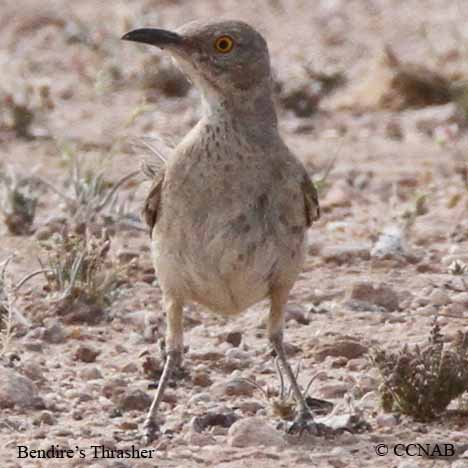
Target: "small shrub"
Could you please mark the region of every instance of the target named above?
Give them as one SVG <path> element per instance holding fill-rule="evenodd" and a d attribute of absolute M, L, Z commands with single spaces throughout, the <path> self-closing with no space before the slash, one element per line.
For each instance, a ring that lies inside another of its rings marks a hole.
<path fill-rule="evenodd" d="M 399 411 L 421 421 L 427 421 L 435 419 L 445 410 L 452 400 L 461 396 L 468 388 L 468 332 L 459 332 L 455 341 L 451 346 L 445 344 L 438 323 L 434 320 L 427 345 L 422 348 L 416 345 L 412 350 L 407 344 L 398 352 L 388 352 L 382 349 L 374 349 L 371 354 L 371 360 L 380 372 L 383 382 L 380 388 L 382 406 L 385 411 Z"/>
<path fill-rule="evenodd" d="M 140 171 L 134 171 L 121 178 L 114 183 L 106 179 L 108 169 L 102 161 L 97 164 L 86 163 L 85 159 L 78 156 L 67 146 L 63 146 L 62 151 L 67 171 L 65 183 L 65 190 L 54 185 L 43 179 L 40 179 L 41 183 L 59 195 L 64 202 L 66 213 L 76 225 L 82 224 L 86 225 L 91 222 L 102 221 L 102 225 L 126 217 L 125 208 L 118 202 L 118 190 L 128 181 L 138 175 Z"/>
<path fill-rule="evenodd" d="M 47 242 L 42 243 L 46 256 L 45 260 L 40 261 L 47 284 L 45 288 L 54 304 L 59 315 L 67 315 L 70 321 L 83 321 L 96 324 L 102 317 L 104 307 L 110 304 L 117 291 L 116 287 L 123 279 L 123 267 L 116 267 L 113 261 L 109 258 L 110 240 L 105 230 L 101 232 L 101 236 L 97 237 L 88 231 L 83 235 L 68 232 L 65 228 L 62 234 L 55 233 Z"/>

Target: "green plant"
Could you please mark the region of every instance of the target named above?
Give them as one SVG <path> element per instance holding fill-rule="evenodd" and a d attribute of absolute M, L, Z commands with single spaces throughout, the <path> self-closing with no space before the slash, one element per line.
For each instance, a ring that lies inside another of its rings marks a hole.
<path fill-rule="evenodd" d="M 97 164 L 86 163 L 84 158 L 78 156 L 70 146 L 64 145 L 62 149 L 62 156 L 66 165 L 67 173 L 65 183 L 66 191 L 40 178 L 43 184 L 59 195 L 65 204 L 65 209 L 75 223 L 88 223 L 92 221 L 96 221 L 98 217 L 119 218 L 123 216 L 122 210 L 118 203 L 118 190 L 128 181 L 138 175 L 140 171 L 134 171 L 121 178 L 115 184 L 106 179 L 108 169 L 102 161 Z"/>
<path fill-rule="evenodd" d="M 117 268 L 108 257 L 110 246 L 110 240 L 105 230 L 101 232 L 101 236 L 97 237 L 88 231 L 83 235 L 68 232 L 65 228 L 61 235 L 56 233 L 47 241 L 42 244 L 46 256 L 45 260 L 40 260 L 44 276 L 47 282 L 46 290 L 51 293 L 53 302 L 64 302 L 69 306 L 81 302 L 95 304 L 101 307 L 110 304 L 116 284 L 122 279 L 122 269 Z"/>
<path fill-rule="evenodd" d="M 427 344 L 423 348 L 417 345 L 412 349 L 407 345 L 397 352 L 388 352 L 380 348 L 374 348 L 370 355 L 372 363 L 378 370 L 382 379 L 380 390 L 382 407 L 386 411 L 396 410 L 411 416 L 417 420 L 426 421 L 435 419 L 445 410 L 452 400 L 461 396 L 468 388 L 468 332 L 459 332 L 455 341 L 451 346 L 444 343 L 444 338 L 440 331 L 440 327 L 435 318 Z"/>

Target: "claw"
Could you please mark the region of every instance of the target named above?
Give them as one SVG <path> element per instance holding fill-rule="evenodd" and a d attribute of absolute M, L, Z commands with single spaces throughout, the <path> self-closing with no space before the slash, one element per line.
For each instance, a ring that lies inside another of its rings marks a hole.
<path fill-rule="evenodd" d="M 330 433 L 330 428 L 324 424 L 315 422 L 311 413 L 309 412 L 301 412 L 297 418 L 287 430 L 287 434 L 299 434 L 299 438 L 305 432 L 315 436 L 321 436 L 326 435 Z"/>
<path fill-rule="evenodd" d="M 159 427 L 156 422 L 147 419 L 143 425 L 143 443 L 145 446 L 150 444 L 155 440 L 157 439 L 160 432 Z"/>

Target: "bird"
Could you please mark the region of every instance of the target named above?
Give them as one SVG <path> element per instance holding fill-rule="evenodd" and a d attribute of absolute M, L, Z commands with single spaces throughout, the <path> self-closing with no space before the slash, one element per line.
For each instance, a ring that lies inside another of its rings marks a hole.
<path fill-rule="evenodd" d="M 260 301 L 269 298 L 270 304 L 267 326 L 267 336 L 289 380 L 298 406 L 297 417 L 290 429 L 320 433 L 321 425 L 315 421 L 286 356 L 283 341 L 284 317 L 289 294 L 303 266 L 306 254 L 308 228 L 321 216 L 317 191 L 304 166 L 283 141 L 278 128 L 278 120 L 273 98 L 274 90 L 269 51 L 265 37 L 251 25 L 239 20 L 198 21 L 185 24 L 177 29 L 139 28 L 126 33 L 121 39 L 155 46 L 168 52 L 183 72 L 200 92 L 202 109 L 201 118 L 174 149 L 160 174 L 155 176 L 143 206 L 143 215 L 149 227 L 152 257 L 162 294 L 162 304 L 166 317 L 166 359 L 156 393 L 143 426 L 146 441 L 155 440 L 159 429 L 156 419 L 158 408 L 171 375 L 182 364 L 183 344 L 183 311 L 185 305 L 195 303 L 204 306 L 208 311 L 227 317 L 235 317 Z"/>

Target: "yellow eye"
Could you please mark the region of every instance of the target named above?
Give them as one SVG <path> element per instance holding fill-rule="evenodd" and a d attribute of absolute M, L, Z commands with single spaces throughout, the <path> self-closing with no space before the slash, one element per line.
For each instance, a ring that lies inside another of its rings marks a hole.
<path fill-rule="evenodd" d="M 233 49 L 234 43 L 233 39 L 230 36 L 224 35 L 217 38 L 214 44 L 215 50 L 221 53 L 228 53 Z"/>

